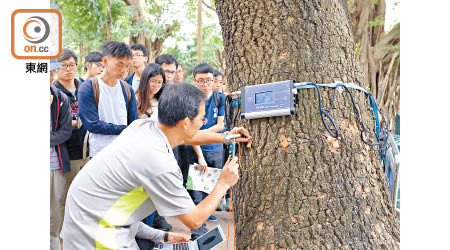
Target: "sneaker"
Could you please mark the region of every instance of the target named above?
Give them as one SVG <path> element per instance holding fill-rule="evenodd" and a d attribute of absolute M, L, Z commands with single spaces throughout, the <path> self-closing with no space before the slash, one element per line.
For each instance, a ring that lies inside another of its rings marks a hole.
<path fill-rule="evenodd" d="M 230 204 L 230 198 L 227 198 L 226 201 L 226 207 L 225 205 L 226 211 L 229 211 L 227 212 L 231 211 Z"/>
<path fill-rule="evenodd" d="M 208 221 L 213 222 L 219 221 L 218 220 L 215 216 L 211 215 L 208 219 Z"/>
<path fill-rule="evenodd" d="M 168 223 L 167 222 L 164 217 L 157 215 L 156 215 L 154 220 L 153 223 L 153 228 L 159 229 L 164 231 L 168 231 L 172 230 L 172 226 Z"/>

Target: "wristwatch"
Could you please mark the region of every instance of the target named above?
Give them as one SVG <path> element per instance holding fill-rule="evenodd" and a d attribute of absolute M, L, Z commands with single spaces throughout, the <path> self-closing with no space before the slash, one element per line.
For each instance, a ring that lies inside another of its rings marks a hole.
<path fill-rule="evenodd" d="M 164 237 L 164 242 L 168 242 L 168 232 L 165 232 Z"/>
<path fill-rule="evenodd" d="M 227 139 L 226 138 L 229 132 L 230 131 L 226 131 L 223 133 L 224 137 L 224 144 L 227 145 L 229 144 L 229 139 L 227 143 Z"/>

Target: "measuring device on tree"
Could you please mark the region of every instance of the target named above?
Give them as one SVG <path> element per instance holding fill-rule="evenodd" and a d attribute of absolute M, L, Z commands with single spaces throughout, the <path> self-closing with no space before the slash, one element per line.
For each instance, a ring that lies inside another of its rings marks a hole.
<path fill-rule="evenodd" d="M 253 119 L 291 115 L 296 113 L 297 95 L 298 90 L 311 88 L 315 88 L 318 96 L 319 112 L 323 125 L 331 137 L 335 138 L 339 138 L 339 131 L 329 109 L 324 108 L 322 104 L 320 87 L 327 87 L 333 89 L 333 97 L 331 105 L 333 109 L 335 99 L 336 89 L 340 94 L 345 90 L 349 95 L 355 112 L 362 128 L 361 134 L 361 138 L 363 142 L 371 146 L 378 145 L 383 138 L 386 138 L 386 133 L 380 137 L 380 123 L 378 115 L 378 110 L 375 99 L 367 90 L 353 83 L 349 83 L 337 82 L 333 83 L 317 84 L 310 82 L 295 83 L 294 80 L 281 81 L 242 87 L 240 91 L 232 92 L 231 97 L 232 103 L 231 107 L 237 107 L 240 103 L 240 119 Z M 375 122 L 375 134 L 366 128 L 362 120 L 359 108 L 356 105 L 352 94 L 350 88 L 362 91 L 369 97 L 369 105 L 372 110 Z M 376 137 L 377 143 L 366 138 L 372 135 Z"/>
<path fill-rule="evenodd" d="M 293 90 L 294 88 L 294 80 L 287 80 L 285 81 L 275 82 L 250 86 L 244 86 L 241 90 L 241 119 L 253 119 L 278 116 L 291 115 L 296 113 L 295 104 L 295 98 Z"/>

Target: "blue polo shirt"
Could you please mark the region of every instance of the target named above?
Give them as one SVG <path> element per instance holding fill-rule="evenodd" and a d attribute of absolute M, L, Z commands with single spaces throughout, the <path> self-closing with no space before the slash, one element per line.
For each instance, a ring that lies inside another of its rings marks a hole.
<path fill-rule="evenodd" d="M 217 124 L 217 118 L 220 116 L 224 116 L 225 100 L 226 96 L 222 93 L 219 92 L 220 101 L 219 103 L 220 107 L 216 107 L 216 104 L 214 98 L 214 94 L 212 94 L 210 98 L 206 101 L 205 106 L 205 118 L 207 118 L 207 123 L 200 128 L 200 130 L 208 129 L 209 128 Z M 223 150 L 223 144 L 221 143 L 213 143 L 215 144 L 201 145 L 202 152 L 206 153 L 213 153 L 222 152 Z"/>

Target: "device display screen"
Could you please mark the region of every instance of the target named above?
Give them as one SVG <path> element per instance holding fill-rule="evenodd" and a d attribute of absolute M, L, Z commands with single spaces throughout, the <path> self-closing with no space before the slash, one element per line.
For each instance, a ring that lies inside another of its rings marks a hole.
<path fill-rule="evenodd" d="M 214 228 L 214 229 L 203 235 L 197 239 L 198 249 L 201 250 L 208 250 L 212 248 L 218 244 L 223 241 L 223 240 L 219 231 L 218 227 Z"/>
<path fill-rule="evenodd" d="M 255 104 L 260 104 L 273 103 L 273 91 L 265 91 L 267 92 L 263 92 L 255 93 Z"/>

